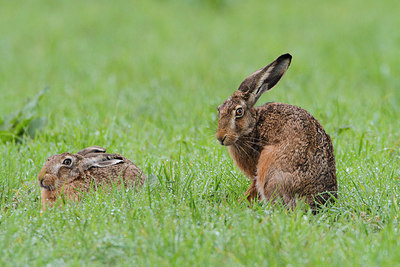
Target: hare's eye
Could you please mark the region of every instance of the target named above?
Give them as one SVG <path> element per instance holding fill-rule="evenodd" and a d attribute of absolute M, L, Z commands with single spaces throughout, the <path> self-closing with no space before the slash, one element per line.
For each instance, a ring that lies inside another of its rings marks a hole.
<path fill-rule="evenodd" d="M 237 118 L 242 117 L 244 113 L 243 108 L 239 107 L 238 109 L 237 107 L 235 114 Z"/>
<path fill-rule="evenodd" d="M 66 165 L 70 165 L 72 162 L 72 160 L 68 158 L 66 159 L 64 159 L 63 164 Z"/>

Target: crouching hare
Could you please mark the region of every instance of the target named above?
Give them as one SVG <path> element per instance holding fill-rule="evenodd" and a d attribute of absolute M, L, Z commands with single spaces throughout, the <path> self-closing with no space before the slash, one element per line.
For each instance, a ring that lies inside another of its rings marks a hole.
<path fill-rule="evenodd" d="M 82 193 L 88 192 L 92 188 L 95 190 L 98 185 L 112 186 L 113 184 L 118 185 L 122 183 L 127 187 L 142 186 L 146 178 L 142 172 L 136 165 L 126 158 L 119 154 L 108 154 L 104 148 L 93 146 L 84 149 L 74 154 L 66 153 L 50 156 L 38 175 L 39 184 L 41 188 L 41 195 L 42 209 L 46 209 L 46 204 L 50 205 L 56 201 L 57 197 L 63 194 L 69 199 L 74 200 L 80 200 Z"/>
<path fill-rule="evenodd" d="M 330 138 L 321 125 L 310 113 L 298 107 L 281 103 L 268 103 L 258 107 L 253 107 L 261 95 L 275 86 L 284 74 L 289 66 L 292 58 L 290 54 L 284 54 L 265 67 L 255 72 L 245 79 L 234 94 L 218 107 L 219 119 L 216 137 L 222 145 L 228 146 L 230 155 L 236 164 L 252 182 L 245 194 L 248 200 L 258 199 L 275 202 L 279 198 L 287 207 L 294 208 L 299 200 L 305 201 L 313 210 L 329 201 L 333 202 L 337 195 L 337 186 L 335 162 L 332 143 Z"/>

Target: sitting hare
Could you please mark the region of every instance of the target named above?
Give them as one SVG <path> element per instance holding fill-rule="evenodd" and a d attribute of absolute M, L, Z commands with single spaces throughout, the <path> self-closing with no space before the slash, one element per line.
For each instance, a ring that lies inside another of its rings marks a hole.
<path fill-rule="evenodd" d="M 329 201 L 333 202 L 337 195 L 337 186 L 335 164 L 332 142 L 329 136 L 318 121 L 306 111 L 298 107 L 281 103 L 268 103 L 258 107 L 253 107 L 261 95 L 275 86 L 284 74 L 289 66 L 292 58 L 290 54 L 284 54 L 265 67 L 253 73 L 241 83 L 238 89 L 234 94 L 218 107 L 219 119 L 216 137 L 221 144 L 228 147 L 230 155 L 236 164 L 252 182 L 245 194 L 248 200 L 258 199 L 275 201 L 278 197 L 287 207 L 294 208 L 298 199 L 304 200 L 313 210 Z"/>
<path fill-rule="evenodd" d="M 131 187 L 137 185 L 143 185 L 146 178 L 142 172 L 136 165 L 126 158 L 119 154 L 108 154 L 104 148 L 94 146 L 83 149 L 75 154 L 67 153 L 50 156 L 38 175 L 39 184 L 41 188 L 41 194 L 43 210 L 46 206 L 46 203 L 50 204 L 56 200 L 58 196 L 62 193 L 68 198 L 74 200 L 79 200 L 82 192 L 89 192 L 90 188 L 96 189 L 97 185 L 104 185 L 112 186 L 112 184 L 120 185 L 122 181 L 125 186 Z"/>

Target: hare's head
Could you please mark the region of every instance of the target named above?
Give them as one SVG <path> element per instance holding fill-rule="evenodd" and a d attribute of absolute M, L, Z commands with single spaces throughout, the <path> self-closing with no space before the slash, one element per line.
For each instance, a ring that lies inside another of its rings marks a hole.
<path fill-rule="evenodd" d="M 39 173 L 38 178 L 40 186 L 45 189 L 53 191 L 61 187 L 65 184 L 69 184 L 81 176 L 87 169 L 94 167 L 106 167 L 125 162 L 119 154 L 105 154 L 105 149 L 98 147 L 90 147 L 76 153 L 77 154 L 66 153 L 50 156 Z"/>
<path fill-rule="evenodd" d="M 80 167 L 80 163 L 84 156 L 79 155 L 75 155 L 70 153 L 63 153 L 56 155 L 50 156 L 41 170 L 38 176 L 39 183 L 41 187 L 51 191 L 55 190 L 60 187 L 71 182 L 77 178 L 78 178 L 81 172 Z"/>
<path fill-rule="evenodd" d="M 256 124 L 256 113 L 254 107 L 255 104 L 261 95 L 276 85 L 284 74 L 289 66 L 292 58 L 290 54 L 283 54 L 274 61 L 265 67 L 255 72 L 245 79 L 240 85 L 238 89 L 234 94 L 218 107 L 219 119 L 216 137 L 222 145 L 229 146 L 235 143 L 239 137 L 248 134 L 253 131 Z"/>

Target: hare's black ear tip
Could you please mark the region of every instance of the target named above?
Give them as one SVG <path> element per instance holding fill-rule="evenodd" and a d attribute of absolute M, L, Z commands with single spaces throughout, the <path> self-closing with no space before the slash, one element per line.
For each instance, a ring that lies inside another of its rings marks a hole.
<path fill-rule="evenodd" d="M 279 64 L 284 64 L 286 67 L 287 68 L 289 67 L 292 59 L 292 57 L 289 53 L 285 53 L 287 54 L 284 54 L 278 57 L 275 61 L 276 62 Z"/>
<path fill-rule="evenodd" d="M 280 60 L 278 61 L 283 60 L 289 60 L 289 63 L 291 61 L 292 57 L 289 53 L 287 53 L 282 55 L 276 60 Z"/>

